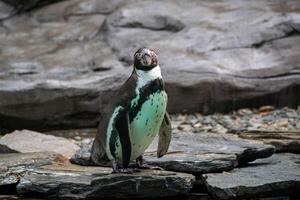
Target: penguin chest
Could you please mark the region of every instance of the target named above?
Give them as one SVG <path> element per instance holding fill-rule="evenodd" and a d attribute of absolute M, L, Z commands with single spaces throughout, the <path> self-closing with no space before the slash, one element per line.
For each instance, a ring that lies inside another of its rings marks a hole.
<path fill-rule="evenodd" d="M 167 95 L 165 91 L 161 90 L 154 93 L 150 94 L 142 104 L 130 124 L 130 139 L 132 148 L 131 157 L 132 161 L 145 152 L 145 151 L 151 143 L 158 132 L 165 114 L 167 102 Z"/>

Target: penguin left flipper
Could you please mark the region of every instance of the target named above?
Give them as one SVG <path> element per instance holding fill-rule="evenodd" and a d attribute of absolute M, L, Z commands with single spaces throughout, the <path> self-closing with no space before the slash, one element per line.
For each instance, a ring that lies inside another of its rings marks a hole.
<path fill-rule="evenodd" d="M 130 135 L 129 116 L 128 112 L 125 110 L 119 114 L 119 115 L 116 121 L 116 125 L 115 126 L 118 132 L 121 144 L 122 150 L 122 162 L 123 168 L 127 168 L 129 164 L 131 155 L 131 144 L 129 136 Z"/>
<path fill-rule="evenodd" d="M 167 153 L 171 139 L 171 134 L 172 130 L 171 125 L 171 121 L 169 116 L 167 112 L 166 112 L 160 128 L 159 133 L 159 139 L 158 143 L 157 156 L 158 158 L 163 156 Z"/>

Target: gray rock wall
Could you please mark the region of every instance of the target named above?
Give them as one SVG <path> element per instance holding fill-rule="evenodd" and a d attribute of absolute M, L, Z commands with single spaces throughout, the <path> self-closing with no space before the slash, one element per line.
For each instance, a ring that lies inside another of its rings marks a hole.
<path fill-rule="evenodd" d="M 204 113 L 223 112 L 242 107 L 253 107 L 265 104 L 272 104 L 276 106 L 290 106 L 295 107 L 300 104 L 300 2 L 296 0 L 280 1 L 245 1 L 239 0 L 219 1 L 197 0 L 179 1 L 141 1 L 131 0 L 127 1 L 117 0 L 107 1 L 85 0 L 70 0 L 53 4 L 37 9 L 25 8 L 32 11 L 10 17 L 0 22 L 0 127 L 2 131 L 19 128 L 44 129 L 79 127 L 96 127 L 102 107 L 101 97 L 121 85 L 131 72 L 132 55 L 139 46 L 148 46 L 155 49 L 158 53 L 169 96 L 168 111 L 173 112 L 192 112 L 199 111 Z M 0 3 L 0 17 L 4 18 L 9 15 L 7 4 Z"/>

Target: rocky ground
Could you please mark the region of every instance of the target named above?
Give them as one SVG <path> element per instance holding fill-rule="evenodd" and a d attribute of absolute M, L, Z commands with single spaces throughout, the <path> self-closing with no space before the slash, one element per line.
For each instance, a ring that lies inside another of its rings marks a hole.
<path fill-rule="evenodd" d="M 3 0 L 11 5 L 0 2 L 0 62 L 0 109 L 1 131 L 26 128 L 38 130 L 65 128 L 95 127 L 102 108 L 101 97 L 121 85 L 131 73 L 132 54 L 141 46 L 150 46 L 157 51 L 169 96 L 168 110 L 173 113 L 185 111 L 192 113 L 197 112 L 208 113 L 229 111 L 243 107 L 255 107 L 265 104 L 296 107 L 299 103 L 300 87 L 300 39 L 299 35 L 300 25 L 300 4 L 298 0 L 279 1 L 275 0 L 245 1 L 241 0 L 216 1 L 202 0 L 167 0 L 163 1 L 113 0 L 108 1 L 98 0 L 68 0 L 41 7 L 44 4 L 55 1 L 41 0 L 15 1 Z M 19 14 L 15 15 L 12 6 L 17 3 L 24 5 L 16 7 Z"/>
<path fill-rule="evenodd" d="M 300 199 L 300 101 L 300 2 L 296 0 L 281 1 L 277 0 L 246 1 L 240 0 L 215 1 L 203 0 L 150 0 L 106 0 L 26 0 L 1 0 L 0 5 L 0 134 L 9 133 L 0 138 L 0 199 L 37 198 L 64 199 L 133 198 L 178 199 L 236 199 L 289 200 Z M 131 73 L 132 55 L 140 46 L 149 46 L 157 51 L 169 97 L 168 110 L 172 114 L 173 136 L 169 153 L 161 159 L 155 158 L 156 140 L 149 148 L 145 154 L 148 163 L 162 168 L 164 170 L 144 170 L 128 175 L 111 174 L 111 169 L 94 165 L 90 159 L 90 148 L 102 110 L 106 106 L 102 97 L 119 87 Z"/>
<path fill-rule="evenodd" d="M 112 169 L 96 166 L 90 159 L 90 150 L 92 139 L 96 133 L 96 129 L 54 131 L 43 134 L 31 131 L 16 131 L 0 138 L 0 163 L 2 174 L 0 178 L 0 190 L 5 194 L 14 194 L 47 198 L 71 199 L 122 198 L 162 198 L 167 197 L 175 199 L 276 199 L 288 200 L 300 198 L 300 153 L 300 110 L 287 108 L 277 109 L 270 106 L 264 106 L 257 109 L 242 109 L 226 114 L 202 115 L 198 113 L 188 115 L 184 114 L 171 115 L 173 128 L 172 142 L 168 154 L 160 159 L 155 157 L 157 143 L 156 139 L 145 154 L 145 158 L 149 164 L 163 168 L 165 170 L 145 170 L 129 175 L 110 174 Z M 31 149 L 24 140 L 24 136 L 31 144 Z M 277 138 L 278 144 L 269 142 Z M 45 153 L 49 151 L 54 153 Z"/>

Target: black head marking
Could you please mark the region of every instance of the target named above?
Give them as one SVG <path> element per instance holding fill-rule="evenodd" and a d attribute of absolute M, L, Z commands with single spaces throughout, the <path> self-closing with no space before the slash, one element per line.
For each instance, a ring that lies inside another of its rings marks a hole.
<path fill-rule="evenodd" d="M 144 47 L 143 47 L 139 49 L 138 49 L 136 53 L 134 55 L 134 67 L 141 70 L 148 71 L 157 66 L 158 64 L 158 58 L 154 51 L 148 48 Z"/>

